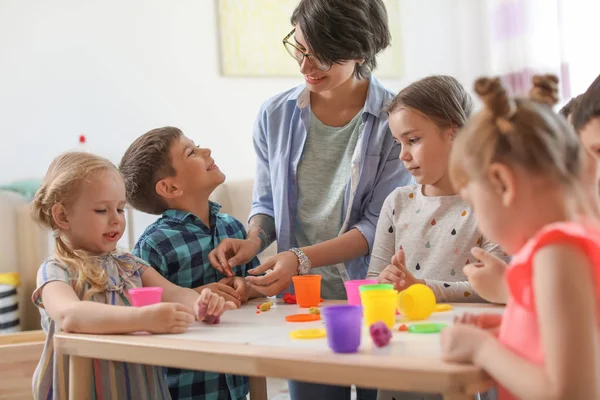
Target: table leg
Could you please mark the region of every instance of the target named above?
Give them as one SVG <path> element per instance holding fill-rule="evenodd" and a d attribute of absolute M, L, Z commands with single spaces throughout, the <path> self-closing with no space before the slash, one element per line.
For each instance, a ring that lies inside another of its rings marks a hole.
<path fill-rule="evenodd" d="M 267 388 L 266 377 L 250 377 L 249 382 L 250 400 L 267 400 Z"/>
<path fill-rule="evenodd" d="M 69 356 L 69 399 L 73 400 L 89 398 L 91 392 L 92 364 L 92 359 L 75 356 Z"/>

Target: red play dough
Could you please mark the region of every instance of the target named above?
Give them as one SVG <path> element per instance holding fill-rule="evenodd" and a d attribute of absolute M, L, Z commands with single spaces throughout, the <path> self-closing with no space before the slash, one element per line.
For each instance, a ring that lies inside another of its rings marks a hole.
<path fill-rule="evenodd" d="M 283 299 L 286 304 L 296 304 L 297 302 L 296 300 L 296 296 L 287 292 L 284 295 Z"/>

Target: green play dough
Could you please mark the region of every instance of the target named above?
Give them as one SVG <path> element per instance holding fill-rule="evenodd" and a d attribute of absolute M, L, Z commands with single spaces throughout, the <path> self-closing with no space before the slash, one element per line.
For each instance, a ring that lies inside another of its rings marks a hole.
<path fill-rule="evenodd" d="M 427 324 L 417 324 L 411 325 L 408 327 L 408 331 L 412 333 L 425 334 L 434 333 L 438 333 L 447 326 L 446 324 L 436 323 L 431 323 Z"/>

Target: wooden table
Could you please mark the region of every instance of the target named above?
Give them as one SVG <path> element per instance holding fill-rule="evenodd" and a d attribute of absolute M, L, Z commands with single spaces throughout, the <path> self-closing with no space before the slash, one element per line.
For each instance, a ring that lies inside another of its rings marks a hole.
<path fill-rule="evenodd" d="M 345 355 L 334 354 L 328 347 L 326 339 L 294 340 L 289 338 L 289 332 L 295 329 L 322 327 L 323 321 L 304 323 L 289 323 L 284 320 L 285 315 L 308 312 L 296 306 L 278 303 L 270 311 L 256 314 L 256 305 L 262 302 L 256 299 L 240 309 L 225 313 L 219 325 L 194 324 L 187 333 L 178 335 L 155 335 L 143 334 L 121 335 L 93 335 L 60 333 L 55 335 L 55 350 L 70 356 L 69 398 L 84 399 L 90 393 L 92 358 L 198 370 L 205 370 L 250 376 L 250 400 L 266 400 L 266 377 L 272 377 L 327 384 L 348 385 L 394 390 L 441 393 L 446 400 L 471 399 L 474 393 L 491 388 L 493 384 L 483 371 L 473 366 L 449 364 L 440 360 L 439 334 L 421 335 L 395 331 L 390 345 L 383 348 L 374 347 L 367 329 L 363 329 L 362 343 L 358 353 Z M 426 321 L 451 323 L 453 316 L 468 311 L 502 313 L 503 307 L 478 304 L 455 304 L 453 311 L 434 314 Z M 340 303 L 341 302 L 327 302 L 323 305 Z"/>

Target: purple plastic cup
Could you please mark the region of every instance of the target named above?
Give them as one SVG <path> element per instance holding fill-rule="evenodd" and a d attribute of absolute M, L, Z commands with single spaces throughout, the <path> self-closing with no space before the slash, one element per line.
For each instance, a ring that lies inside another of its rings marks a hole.
<path fill-rule="evenodd" d="M 377 280 L 367 279 L 362 280 L 353 280 L 345 281 L 344 283 L 347 295 L 348 303 L 350 305 L 361 305 L 361 299 L 359 291 L 359 287 L 363 285 L 373 284 L 377 284 Z"/>
<path fill-rule="evenodd" d="M 361 340 L 362 312 L 362 306 L 354 305 L 335 305 L 331 306 L 323 307 L 321 311 L 325 324 L 329 347 L 336 353 L 357 353 Z"/>

